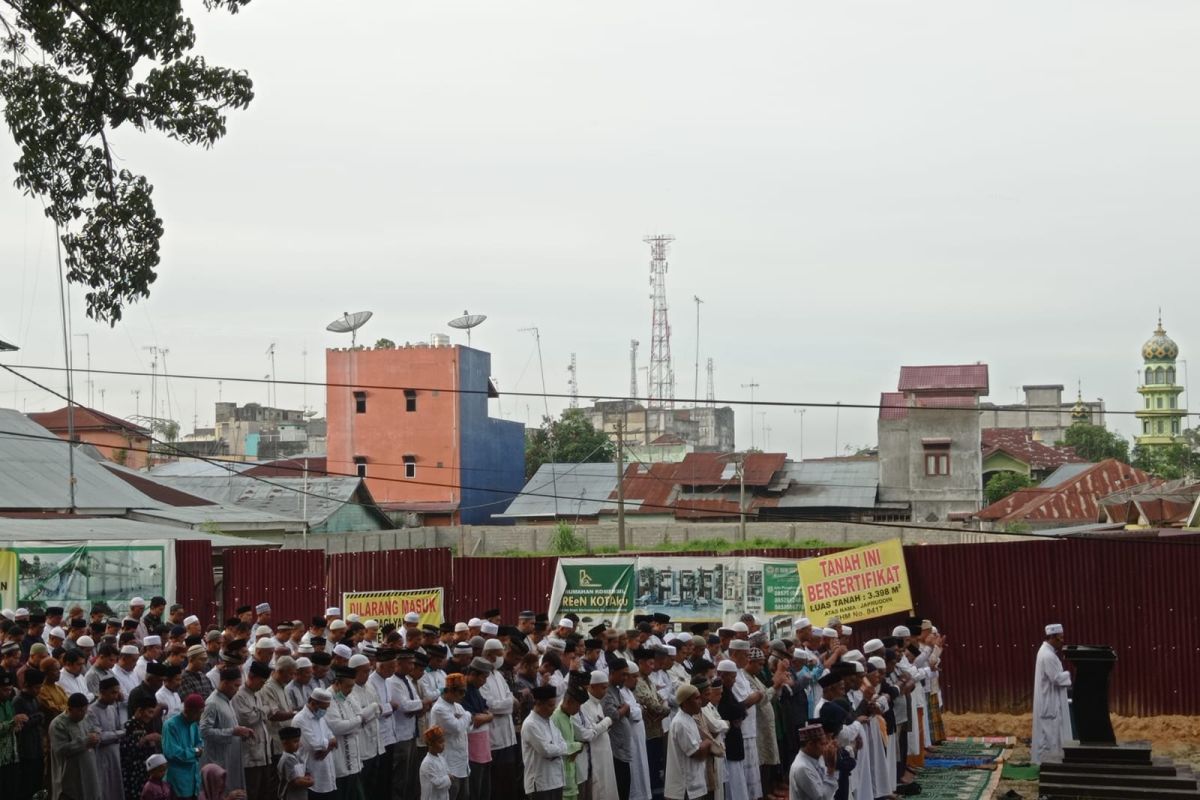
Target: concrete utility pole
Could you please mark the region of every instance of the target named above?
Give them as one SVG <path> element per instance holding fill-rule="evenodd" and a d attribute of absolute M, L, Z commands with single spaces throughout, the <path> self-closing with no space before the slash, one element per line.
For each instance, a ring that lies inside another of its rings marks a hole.
<path fill-rule="evenodd" d="M 616 455 L 617 475 L 617 512 L 618 534 L 618 552 L 624 552 L 626 545 L 625 514 L 623 481 L 624 467 L 623 437 L 624 429 L 623 421 L 618 421 L 616 425 L 617 441 Z"/>
<path fill-rule="evenodd" d="M 694 389 L 692 406 L 699 407 L 700 403 L 698 385 L 699 387 L 700 331 L 700 306 L 704 301 L 695 294 L 693 298 L 696 306 L 696 328 Z"/>
<path fill-rule="evenodd" d="M 745 454 L 738 454 L 736 462 L 739 482 L 739 529 L 740 541 L 743 543 L 747 541 L 745 493 L 744 468 Z"/>
<path fill-rule="evenodd" d="M 754 404 L 754 392 L 760 385 L 752 378 L 750 383 L 745 384 L 741 384 L 741 388 L 746 388 L 750 389 L 750 415 L 751 449 L 755 449 L 754 420 L 755 407 Z"/>

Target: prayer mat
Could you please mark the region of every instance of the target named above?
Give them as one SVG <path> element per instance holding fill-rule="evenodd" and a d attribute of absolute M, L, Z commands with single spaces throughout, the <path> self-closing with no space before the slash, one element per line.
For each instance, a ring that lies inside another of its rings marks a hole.
<path fill-rule="evenodd" d="M 1004 763 L 1002 774 L 1002 779 L 1018 781 L 1035 781 L 1039 780 L 1040 769 L 1039 765 L 1025 764 Z"/>

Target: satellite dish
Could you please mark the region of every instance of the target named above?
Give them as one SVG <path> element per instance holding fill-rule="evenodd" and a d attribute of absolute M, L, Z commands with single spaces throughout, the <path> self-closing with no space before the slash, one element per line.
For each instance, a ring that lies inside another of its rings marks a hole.
<path fill-rule="evenodd" d="M 344 312 L 342 317 L 335 320 L 325 327 L 327 331 L 338 333 L 344 333 L 349 332 L 352 336 L 352 348 L 356 346 L 356 331 L 361 327 L 373 316 L 373 312 L 369 311 L 353 312 Z"/>
<path fill-rule="evenodd" d="M 448 325 L 453 328 L 467 331 L 468 341 L 468 346 L 471 347 L 471 330 L 485 321 L 488 316 L 481 314 L 469 314 L 465 309 L 463 315 L 449 321 Z"/>

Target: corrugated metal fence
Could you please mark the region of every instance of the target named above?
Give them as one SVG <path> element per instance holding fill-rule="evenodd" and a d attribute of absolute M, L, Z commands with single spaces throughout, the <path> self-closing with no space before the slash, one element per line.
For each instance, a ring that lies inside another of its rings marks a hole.
<path fill-rule="evenodd" d="M 271 550 L 241 547 L 225 549 L 223 553 L 224 613 L 228 616 L 239 606 L 266 602 L 270 604 L 274 619 L 298 619 L 306 622 L 314 615 L 321 614 L 326 606 L 325 571 L 325 555 L 323 551 L 311 550 Z"/>
<path fill-rule="evenodd" d="M 1034 659 L 1046 622 L 1062 622 L 1070 642 L 1112 645 L 1119 655 L 1112 690 L 1113 712 L 1133 715 L 1200 714 L 1200 683 L 1180 674 L 1200 652 L 1200 597 L 1190 589 L 1200 563 L 1200 546 L 1183 543 L 1075 539 L 1046 542 L 912 546 L 904 548 L 916 612 L 934 622 L 949 640 L 942 679 L 947 708 L 957 711 L 1004 712 L 1029 710 Z M 444 586 L 449 620 L 464 620 L 494 606 L 509 620 L 523 609 L 546 610 L 557 558 L 454 558 L 444 549 L 348 553 L 326 557 L 322 551 L 272 551 L 238 548 L 225 551 L 225 612 L 240 604 L 270 601 L 276 616 L 305 619 L 329 604 L 340 605 L 342 592 Z M 855 625 L 855 640 L 862 641 L 888 632 L 901 618 L 888 618 Z M 837 549 L 805 550 L 780 548 L 742 551 L 745 555 L 800 559 Z M 701 558 L 711 553 L 662 554 Z"/>
<path fill-rule="evenodd" d="M 177 540 L 175 544 L 176 576 L 176 602 L 185 606 L 191 614 L 197 615 L 205 626 L 217 620 L 217 606 L 215 602 L 211 543 L 206 540 Z"/>

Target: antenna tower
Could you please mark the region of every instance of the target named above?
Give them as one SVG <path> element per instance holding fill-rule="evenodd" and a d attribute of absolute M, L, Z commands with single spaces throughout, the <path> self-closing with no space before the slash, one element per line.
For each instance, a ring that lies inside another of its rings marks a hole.
<path fill-rule="evenodd" d="M 578 400 L 577 366 L 576 359 L 576 353 L 571 353 L 570 360 L 568 367 L 569 379 L 568 383 L 570 396 L 569 407 L 574 409 L 579 407 Z"/>
<path fill-rule="evenodd" d="M 631 339 L 630 346 L 630 402 L 636 400 L 638 393 L 638 377 L 637 354 L 640 342 L 635 339 Z"/>
<path fill-rule="evenodd" d="M 668 269 L 667 255 L 668 247 L 675 237 L 671 235 L 657 235 L 643 238 L 651 246 L 650 279 L 652 307 L 651 348 L 647 392 L 648 406 L 673 407 L 674 381 L 670 345 L 670 330 L 665 282 Z"/>
<path fill-rule="evenodd" d="M 713 359 L 710 356 L 707 360 L 706 373 L 707 371 L 707 381 L 706 404 L 710 407 L 715 407 L 715 392 Z"/>

